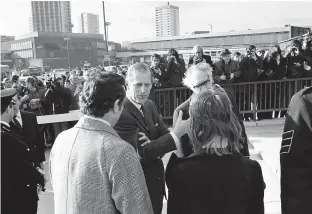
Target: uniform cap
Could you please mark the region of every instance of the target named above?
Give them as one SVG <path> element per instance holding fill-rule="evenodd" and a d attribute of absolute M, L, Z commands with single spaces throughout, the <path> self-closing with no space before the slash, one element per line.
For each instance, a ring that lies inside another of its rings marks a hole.
<path fill-rule="evenodd" d="M 4 98 L 14 97 L 13 96 L 18 92 L 13 88 L 4 88 L 6 89 L 2 89 L 1 92 L 1 99 Z"/>

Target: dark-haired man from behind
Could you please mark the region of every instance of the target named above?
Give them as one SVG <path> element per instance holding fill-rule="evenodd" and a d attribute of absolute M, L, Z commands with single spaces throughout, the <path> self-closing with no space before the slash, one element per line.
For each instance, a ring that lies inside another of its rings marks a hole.
<path fill-rule="evenodd" d="M 38 200 L 37 185 L 44 186 L 44 177 L 34 166 L 31 154 L 30 149 L 19 134 L 14 132 L 10 126 L 10 123 L 15 115 L 14 108 L 15 102 L 11 99 L 16 93 L 15 89 L 10 88 L 1 90 L 1 213 L 20 214 L 18 213 L 37 214 L 37 204 Z"/>
<path fill-rule="evenodd" d="M 312 140 L 312 87 L 308 87 L 303 89 L 294 95 L 291 99 L 287 113 L 282 138 L 282 142 L 280 152 L 281 176 L 281 199 L 282 213 L 287 214 L 312 213 Z"/>
<path fill-rule="evenodd" d="M 124 82 L 123 78 L 115 74 L 95 72 L 86 80 L 85 85 L 80 97 L 80 109 L 83 115 L 74 127 L 59 134 L 52 148 L 50 159 L 51 181 L 54 193 L 55 209 L 55 213 L 80 214 L 100 213 L 111 214 L 119 213 L 126 214 L 148 214 L 153 213 L 152 207 L 139 157 L 131 145 L 121 139 L 113 128 L 118 120 L 123 109 L 123 104 L 125 96 Z"/>

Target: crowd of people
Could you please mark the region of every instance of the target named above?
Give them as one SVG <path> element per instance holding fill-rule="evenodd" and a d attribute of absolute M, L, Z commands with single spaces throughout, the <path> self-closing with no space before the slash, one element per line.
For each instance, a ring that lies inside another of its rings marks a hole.
<path fill-rule="evenodd" d="M 20 83 L 18 75 L 13 75 L 1 93 L 2 185 L 2 213 L 37 213 L 38 194 L 45 189 L 47 177 L 44 173 L 44 142 L 49 141 L 53 144 L 50 156 L 50 177 L 54 193 L 55 213 L 144 213 L 149 214 L 162 212 L 164 196 L 168 199 L 168 214 L 198 213 L 207 212 L 226 214 L 256 214 L 264 213 L 264 191 L 266 186 L 259 163 L 249 158 L 248 137 L 235 98 L 222 87 L 224 84 L 286 78 L 297 78 L 311 76 L 311 40 L 302 44 L 296 39 L 285 57 L 278 46 L 273 46 L 267 54 L 259 55 L 255 46 L 251 45 L 246 49 L 246 57 L 225 49 L 222 53 L 220 61 L 214 63 L 209 55 L 203 55 L 203 47 L 194 46 L 194 55 L 187 66 L 174 49 L 170 49 L 166 60 L 156 54 L 152 55 L 152 64 L 139 63 L 133 64 L 126 71 L 119 67 L 106 71 L 101 67 L 84 70 L 78 68 L 63 75 L 46 77 L 45 84 L 37 77 L 28 77 L 24 88 Z M 299 99 L 302 105 L 289 110 L 284 132 L 281 152 L 282 178 L 282 211 L 287 214 L 311 212 L 311 157 L 307 152 L 311 150 L 311 146 L 306 142 L 304 152 L 295 144 L 296 138 L 306 140 L 312 133 L 311 114 L 309 110 L 312 104 L 308 100 L 309 96 L 303 100 Z M 193 95 L 174 110 L 173 125 L 171 131 L 166 127 L 153 101 L 149 100 L 152 87 L 175 87 L 183 85 L 193 91 Z M 71 110 L 81 110 L 82 116 L 78 122 L 67 122 L 50 125 L 38 126 L 36 115 L 67 113 Z M 167 153 L 177 150 L 170 159 L 165 172 L 162 157 Z M 302 96 L 307 96 L 311 91 L 311 87 L 300 92 Z M 168 198 L 165 191 L 165 183 L 168 188 Z M 301 171 L 296 171 L 293 167 L 300 167 Z M 299 130 L 297 123 L 303 124 Z M 304 177 L 293 176 L 298 173 Z M 294 191 L 292 185 L 299 189 Z"/>
<path fill-rule="evenodd" d="M 184 84 L 194 92 L 190 99 L 176 109 L 171 132 L 164 124 L 153 101 L 148 99 L 152 86 L 152 72 L 148 65 L 140 62 L 129 67 L 126 78 L 115 73 L 96 70 L 89 72 L 79 96 L 79 106 L 82 116 L 73 127 L 60 133 L 57 137 L 50 153 L 50 177 L 54 194 L 55 213 L 158 213 L 162 213 L 164 196 L 168 198 L 167 213 L 186 214 L 207 212 L 227 214 L 264 213 L 264 191 L 266 187 L 259 162 L 249 159 L 248 138 L 238 110 L 234 100 L 222 87 L 214 83 L 212 67 L 207 63 L 201 62 L 188 68 L 183 79 Z M 16 88 L 1 89 L 2 183 L 2 213 L 37 213 L 38 192 L 45 190 L 46 177 L 42 172 L 42 163 L 44 159 L 40 133 L 36 127 L 36 114 L 30 112 L 28 117 L 19 109 L 23 99 Z M 312 105 L 311 97 L 312 87 L 300 91 L 290 104 L 303 103 L 298 107 L 292 107 L 286 120 L 281 151 L 282 179 L 282 213 L 291 214 L 300 210 L 304 213 L 310 213 L 311 176 L 310 153 L 305 153 L 312 147 L 305 143 L 304 152 L 298 148 L 298 140 L 306 140 L 311 134 L 311 114 L 308 107 Z M 162 158 L 166 153 L 177 150 L 171 156 L 165 172 Z M 189 115 L 189 119 L 181 119 L 187 111 Z M 165 182 L 168 188 L 168 197 L 166 196 Z M 300 168 L 302 172 L 297 171 L 296 167 Z"/>

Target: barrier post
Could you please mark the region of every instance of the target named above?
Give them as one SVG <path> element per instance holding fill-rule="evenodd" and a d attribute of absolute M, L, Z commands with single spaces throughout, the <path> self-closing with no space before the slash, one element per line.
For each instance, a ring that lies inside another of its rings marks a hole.
<path fill-rule="evenodd" d="M 254 86 L 254 96 L 253 111 L 253 119 L 256 123 L 256 119 L 257 107 L 257 83 L 255 83 Z"/>

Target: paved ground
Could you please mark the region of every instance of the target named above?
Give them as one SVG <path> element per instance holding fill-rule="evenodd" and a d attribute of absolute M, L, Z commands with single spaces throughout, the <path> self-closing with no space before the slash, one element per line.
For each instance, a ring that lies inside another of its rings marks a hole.
<path fill-rule="evenodd" d="M 281 138 L 283 126 L 283 119 L 276 119 L 274 120 L 264 120 L 257 123 L 252 122 L 248 122 L 245 124 L 247 133 L 252 145 L 250 146 L 252 158 L 256 160 L 260 163 L 266 185 L 265 195 L 264 200 L 265 204 L 266 214 L 281 214 L 280 203 L 280 194 L 279 171 L 279 150 L 281 142 Z M 38 214 L 54 214 L 53 194 L 51 184 L 52 183 L 48 182 L 47 187 L 47 192 L 40 194 L 40 199 L 38 209 Z M 166 166 L 171 154 L 167 154 L 163 159 L 165 166 Z M 45 164 L 45 172 L 48 173 L 48 164 Z M 166 214 L 166 203 L 164 203 L 164 207 L 163 214 Z M 49 151 L 46 151 L 47 161 L 49 156 Z"/>

